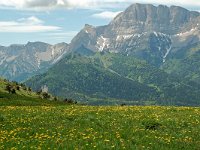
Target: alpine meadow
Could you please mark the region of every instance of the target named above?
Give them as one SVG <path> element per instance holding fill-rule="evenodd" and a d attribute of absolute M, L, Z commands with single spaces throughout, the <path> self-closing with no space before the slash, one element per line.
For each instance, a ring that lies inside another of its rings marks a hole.
<path fill-rule="evenodd" d="M 0 62 L 0 150 L 113 150 L 200 150 L 200 144 L 200 11 L 200 3 L 194 0 L 172 1 L 162 1 L 146 0 L 142 1 L 132 0 L 119 1 L 115 0 L 82 0 L 50 0 L 46 1 L 32 0 L 22 0 L 18 1 L 8 0 L 0 0 L 0 46 Z"/>

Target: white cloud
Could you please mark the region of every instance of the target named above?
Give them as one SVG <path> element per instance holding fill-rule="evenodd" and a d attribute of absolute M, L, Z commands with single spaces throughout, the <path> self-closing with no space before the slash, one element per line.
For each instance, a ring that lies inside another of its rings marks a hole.
<path fill-rule="evenodd" d="M 39 38 L 41 39 L 36 38 L 38 39 L 36 40 L 45 41 L 48 43 L 56 44 L 64 41 L 68 43 L 72 42 L 71 41 L 79 31 L 65 31 L 63 32 L 60 31 L 56 32 L 48 32 L 39 34 Z"/>
<path fill-rule="evenodd" d="M 45 37 L 49 36 L 47 37 L 53 37 L 57 39 L 70 39 L 68 38 L 72 39 L 75 35 L 77 35 L 79 31 L 69 31 L 65 32 L 61 32 L 47 33 L 43 34 L 44 38 Z"/>
<path fill-rule="evenodd" d="M 12 8 L 20 9 L 35 10 L 46 10 L 58 8 L 87 8 L 91 6 L 94 6 L 96 2 L 95 0 L 61 0 L 2 0 L 0 1 L 0 5 L 1 7 Z"/>
<path fill-rule="evenodd" d="M 58 8 L 83 8 L 90 9 L 99 7 L 102 8 L 116 6 L 121 6 L 121 4 L 128 3 L 126 4 L 137 3 L 150 3 L 157 4 L 176 5 L 185 6 L 192 7 L 192 6 L 196 8 L 196 7 L 200 7 L 200 1 L 198 0 L 173 0 L 1 0 L 0 2 L 0 6 L 8 8 L 6 7 L 21 9 L 41 10 L 53 9 Z"/>
<path fill-rule="evenodd" d="M 108 11 L 104 11 L 104 12 L 93 14 L 92 17 L 103 19 L 112 19 L 118 15 L 118 14 L 122 12 L 120 11 L 116 12 Z"/>
<path fill-rule="evenodd" d="M 37 25 L 35 24 L 39 25 L 45 23 L 43 21 L 34 16 L 32 16 L 28 18 L 22 18 L 18 19 L 19 22 L 29 24 L 34 24 Z"/>
<path fill-rule="evenodd" d="M 6 32 L 23 33 L 39 32 L 56 31 L 61 30 L 61 28 L 56 26 L 50 26 L 44 25 L 44 22 L 36 17 L 34 16 L 27 18 L 23 18 L 19 19 L 16 21 L 0 21 L 0 32 Z"/>

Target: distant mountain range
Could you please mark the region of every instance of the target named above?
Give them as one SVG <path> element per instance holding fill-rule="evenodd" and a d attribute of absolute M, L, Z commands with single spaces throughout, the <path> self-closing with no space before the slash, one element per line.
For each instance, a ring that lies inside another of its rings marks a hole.
<path fill-rule="evenodd" d="M 96 27 L 87 25 L 77 34 L 69 45 L 65 44 L 62 48 L 62 52 L 58 53 L 56 59 L 47 54 L 48 60 L 43 60 L 44 64 L 44 73 L 34 77 L 27 81 L 26 84 L 35 90 L 39 90 L 42 86 L 47 85 L 50 92 L 58 96 L 65 97 L 69 97 L 90 104 L 150 104 L 173 105 L 200 105 L 200 12 L 190 11 L 181 7 L 175 6 L 168 7 L 163 5 L 155 6 L 148 4 L 133 4 L 113 19 L 108 25 Z M 11 59 L 13 66 L 16 64 L 15 59 Z M 52 48 L 43 50 L 48 52 L 52 52 Z M 12 66 L 7 61 L 3 61 L 8 66 Z M 26 48 L 25 53 L 30 53 Z M 39 69 L 33 71 L 35 74 Z M 35 63 L 37 69 L 37 63 Z"/>
<path fill-rule="evenodd" d="M 30 42 L 25 45 L 12 45 L 8 47 L 5 47 L 1 46 L 0 49 L 0 76 L 4 77 L 10 80 L 17 81 L 24 81 L 30 77 L 34 75 L 39 74 L 46 71 L 49 68 L 61 59 L 65 54 L 68 50 L 68 44 L 64 43 L 60 43 L 55 45 L 51 45 L 46 43 L 38 42 Z"/>

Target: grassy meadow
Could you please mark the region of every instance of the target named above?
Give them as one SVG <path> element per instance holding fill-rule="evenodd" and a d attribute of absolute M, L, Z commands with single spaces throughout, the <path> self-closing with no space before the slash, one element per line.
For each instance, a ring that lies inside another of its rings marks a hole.
<path fill-rule="evenodd" d="M 32 150 L 30 149 L 45 150 L 51 149 L 60 150 L 88 150 L 93 149 L 102 150 L 119 150 L 123 149 L 132 150 L 148 150 L 146 149 L 155 150 L 200 150 L 200 108 L 196 107 L 172 107 L 150 106 L 91 106 L 71 105 L 57 101 L 52 101 L 41 99 L 39 95 L 24 88 L 20 88 L 15 94 L 9 94 L 5 89 L 7 84 L 11 84 L 14 88 L 16 83 L 9 83 L 4 80 L 0 80 L 0 150 Z"/>
<path fill-rule="evenodd" d="M 68 150 L 73 149 L 136 149 L 153 149 L 151 150 L 160 149 L 167 150 L 171 149 L 190 150 L 196 150 L 200 149 L 200 108 L 176 107 L 157 107 L 153 106 L 139 107 L 134 106 L 130 107 L 126 106 L 122 107 L 115 106 L 111 107 L 76 106 L 75 106 L 72 105 L 68 106 L 0 106 L 0 149 L 64 149 Z"/>

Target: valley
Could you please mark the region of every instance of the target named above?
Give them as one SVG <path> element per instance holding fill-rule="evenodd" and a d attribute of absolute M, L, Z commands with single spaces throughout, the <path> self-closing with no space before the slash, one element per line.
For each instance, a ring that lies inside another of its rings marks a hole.
<path fill-rule="evenodd" d="M 118 105 L 122 104 L 133 105 L 166 105 L 189 106 L 199 106 L 200 88 L 199 80 L 200 74 L 199 69 L 200 35 L 199 31 L 200 17 L 200 13 L 196 11 L 191 11 L 178 6 L 172 6 L 168 7 L 163 5 L 156 6 L 148 4 L 139 4 L 137 3 L 130 6 L 114 18 L 108 25 L 95 27 L 87 24 L 72 40 L 69 44 L 63 43 L 52 45 L 41 42 L 30 42 L 24 45 L 13 45 L 6 47 L 0 47 L 1 59 L 0 67 L 1 65 L 0 75 L 9 80 L 23 82 L 35 91 L 39 91 L 43 86 L 47 86 L 50 93 L 63 98 L 69 98 L 74 99 L 81 103 L 92 105 Z"/>

